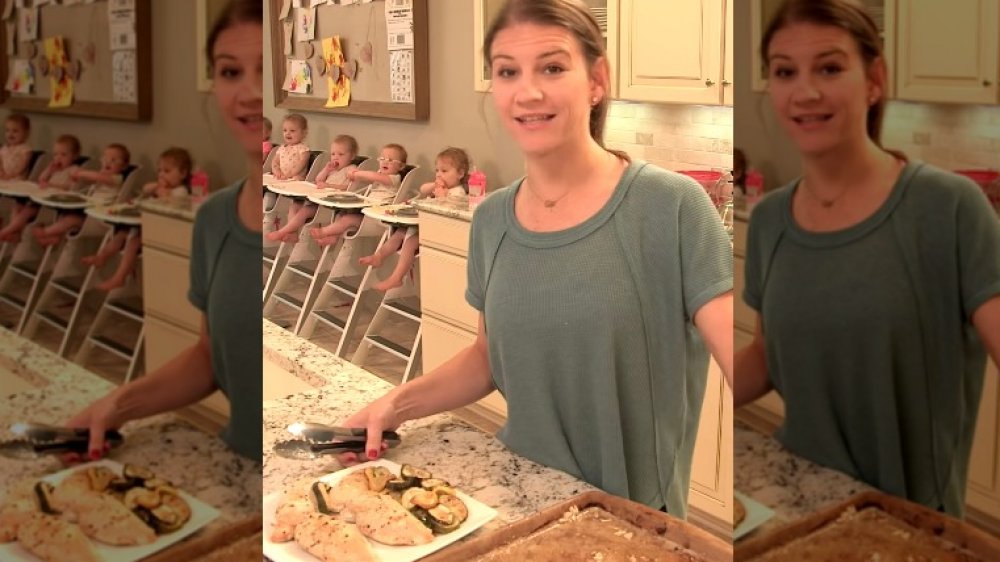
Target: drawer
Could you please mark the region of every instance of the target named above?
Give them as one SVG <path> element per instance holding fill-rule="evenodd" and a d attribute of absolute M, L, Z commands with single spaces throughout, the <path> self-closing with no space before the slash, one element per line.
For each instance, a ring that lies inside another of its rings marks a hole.
<path fill-rule="evenodd" d="M 148 212 L 142 212 L 142 235 L 144 245 L 154 247 L 184 256 L 189 256 L 193 229 L 193 223 L 182 219 L 168 217 Z"/>
<path fill-rule="evenodd" d="M 421 246 L 431 246 L 447 252 L 455 253 L 462 256 L 466 256 L 468 252 L 468 242 L 471 224 L 462 220 L 449 218 L 436 214 L 420 211 L 419 216 L 419 225 Z"/>
<path fill-rule="evenodd" d="M 425 315 L 422 320 L 422 340 L 423 372 L 427 373 L 450 359 L 457 353 L 475 342 L 476 337 L 475 333 L 464 330 L 432 317 Z M 491 413 L 506 420 L 507 408 L 505 400 L 499 392 L 494 391 L 476 404 Z"/>
<path fill-rule="evenodd" d="M 423 309 L 455 323 L 473 332 L 478 330 L 479 312 L 465 301 L 465 292 L 467 285 L 466 259 L 431 248 L 421 248 L 421 276 L 428 281 L 421 284 L 421 305 Z M 423 244 L 423 231 L 421 227 L 421 241 Z"/>
<path fill-rule="evenodd" d="M 734 220 L 734 253 L 739 256 L 745 256 L 745 252 L 747 237 L 747 233 L 748 223 L 742 220 Z"/>
<path fill-rule="evenodd" d="M 143 290 L 145 298 L 144 306 L 147 312 L 159 316 L 196 332 L 200 330 L 202 313 L 187 300 L 187 293 L 190 285 L 189 272 L 189 259 L 150 247 L 145 247 L 142 264 L 143 270 Z"/>
<path fill-rule="evenodd" d="M 736 257 L 734 261 L 734 326 L 744 329 L 753 333 L 756 328 L 756 322 L 757 312 L 748 306 L 743 299 L 743 292 L 745 285 L 745 274 L 744 270 L 745 262 L 744 258 Z"/>
<path fill-rule="evenodd" d="M 184 349 L 196 343 L 199 337 L 198 332 L 191 332 L 147 313 L 145 320 L 145 356 L 146 372 L 151 372 L 166 363 Z"/>

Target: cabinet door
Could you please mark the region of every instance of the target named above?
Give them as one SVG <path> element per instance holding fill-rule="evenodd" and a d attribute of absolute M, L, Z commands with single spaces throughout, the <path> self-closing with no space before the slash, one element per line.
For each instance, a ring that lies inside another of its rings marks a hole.
<path fill-rule="evenodd" d="M 725 522 L 731 522 L 733 493 L 733 422 L 732 395 L 716 362 L 712 360 L 709 367 L 708 380 L 693 456 L 689 505 Z"/>
<path fill-rule="evenodd" d="M 422 321 L 422 340 L 423 372 L 427 373 L 453 357 L 457 353 L 475 342 L 475 334 L 454 326 L 436 318 L 425 314 Z M 502 425 L 506 421 L 507 409 L 505 400 L 499 392 L 495 391 L 470 408 L 498 425 Z"/>
<path fill-rule="evenodd" d="M 967 103 L 998 103 L 997 77 L 999 59 L 997 26 L 1000 19 L 1000 0 L 968 0 L 964 2 L 942 2 L 938 0 L 912 0 L 898 3 L 896 28 L 897 40 L 896 98 L 917 101 Z"/>
<path fill-rule="evenodd" d="M 159 316 L 195 332 L 200 331 L 201 313 L 187 300 L 187 292 L 190 285 L 189 274 L 189 259 L 145 245 L 143 252 L 143 289 L 145 297 L 145 309 L 148 315 Z"/>
<path fill-rule="evenodd" d="M 641 101 L 705 104 L 719 104 L 721 100 L 723 0 L 622 0 L 620 4 L 619 35 L 619 95 L 624 99 Z"/>
<path fill-rule="evenodd" d="M 983 393 L 978 416 L 970 462 L 967 504 L 1000 522 L 1000 405 L 1000 370 L 991 362 L 987 370 Z"/>
<path fill-rule="evenodd" d="M 733 106 L 734 90 L 735 86 L 734 82 L 733 63 L 733 45 L 734 41 L 733 28 L 733 22 L 734 0 L 727 0 L 725 7 L 724 39 L 722 79 L 722 84 L 723 104 L 727 106 Z"/>

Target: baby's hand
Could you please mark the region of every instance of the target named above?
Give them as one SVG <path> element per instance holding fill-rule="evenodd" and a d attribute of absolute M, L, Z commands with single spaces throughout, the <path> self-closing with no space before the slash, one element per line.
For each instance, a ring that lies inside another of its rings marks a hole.
<path fill-rule="evenodd" d="M 352 169 L 346 173 L 346 177 L 350 180 L 352 180 L 352 181 L 357 178 L 357 173 L 358 175 L 359 170 L 355 169 Z"/>
<path fill-rule="evenodd" d="M 75 170 L 70 173 L 70 178 L 75 181 L 79 180 L 80 176 L 81 170 L 77 169 L 79 170 Z"/>

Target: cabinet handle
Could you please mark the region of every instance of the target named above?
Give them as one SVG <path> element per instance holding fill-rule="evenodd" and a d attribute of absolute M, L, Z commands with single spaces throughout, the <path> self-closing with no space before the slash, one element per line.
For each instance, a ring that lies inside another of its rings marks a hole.
<path fill-rule="evenodd" d="M 731 85 L 732 83 L 727 80 L 723 80 L 722 83 L 723 86 L 725 87 Z"/>
<path fill-rule="evenodd" d="M 710 79 L 706 79 L 705 83 L 707 87 L 708 86 L 713 86 L 714 84 L 714 82 Z"/>
<path fill-rule="evenodd" d="M 988 87 L 992 85 L 991 81 L 987 80 L 983 80 L 982 84 L 983 84 L 984 87 Z"/>

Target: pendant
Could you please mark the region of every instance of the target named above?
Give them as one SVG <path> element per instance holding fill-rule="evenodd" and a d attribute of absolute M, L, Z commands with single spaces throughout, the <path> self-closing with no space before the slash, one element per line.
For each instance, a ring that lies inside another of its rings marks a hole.
<path fill-rule="evenodd" d="M 551 208 L 555 206 L 557 202 L 558 201 L 550 200 L 544 200 L 543 203 L 546 208 Z"/>
<path fill-rule="evenodd" d="M 834 201 L 820 201 L 822 207 L 827 209 L 832 207 L 834 203 Z"/>

